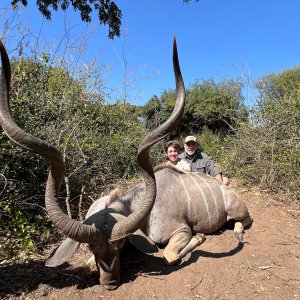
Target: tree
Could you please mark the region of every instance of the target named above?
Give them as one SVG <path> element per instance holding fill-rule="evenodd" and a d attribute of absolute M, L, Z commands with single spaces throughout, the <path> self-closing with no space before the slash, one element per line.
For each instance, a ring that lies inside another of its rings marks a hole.
<path fill-rule="evenodd" d="M 146 127 L 152 130 L 160 125 L 162 122 L 160 118 L 160 113 L 162 109 L 162 103 L 158 97 L 157 96 L 153 96 L 145 105 L 142 109 L 141 113 L 146 123 Z"/>
<path fill-rule="evenodd" d="M 220 133 L 225 135 L 231 132 L 232 133 L 238 125 L 240 121 L 247 119 L 247 111 L 245 105 L 243 104 L 242 85 L 239 81 L 231 79 L 222 80 L 220 83 L 216 83 L 212 78 L 208 80 L 204 80 L 201 84 L 198 82 L 194 83 L 187 91 L 187 103 L 185 119 L 186 123 L 186 130 L 192 132 L 196 133 L 202 130 L 203 126 L 215 133 Z"/>
<path fill-rule="evenodd" d="M 51 20 L 51 8 L 56 12 L 59 8 L 64 11 L 68 8 L 71 2 L 74 9 L 79 11 L 81 16 L 82 21 L 87 22 L 91 22 L 91 14 L 93 10 L 92 5 L 97 12 L 100 24 L 108 25 L 109 31 L 108 37 L 112 39 L 116 36 L 120 36 L 120 30 L 122 14 L 121 11 L 115 3 L 114 1 L 108 0 L 44 0 L 36 0 L 37 5 L 39 10 L 46 19 Z M 20 3 L 24 6 L 27 6 L 29 0 L 12 0 L 11 5 L 12 3 L 13 9 L 17 7 L 18 3 Z"/>
<path fill-rule="evenodd" d="M 253 109 L 251 116 L 251 123 L 245 124 L 240 128 L 236 136 L 230 141 L 228 141 L 228 165 L 233 173 L 237 176 L 245 180 L 248 184 L 255 184 L 268 189 L 278 192 L 284 192 L 295 198 L 300 198 L 299 188 L 300 180 L 300 134 L 300 68 L 293 68 L 276 74 L 272 74 L 264 76 L 258 81 L 256 85 L 259 90 L 258 106 Z"/>
<path fill-rule="evenodd" d="M 278 74 L 275 73 L 264 76 L 262 76 L 256 85 L 260 93 L 260 105 L 265 105 L 269 103 L 273 105 L 279 105 L 285 100 L 291 98 L 295 92 L 300 90 L 300 67 L 296 67 L 284 71 Z"/>
<path fill-rule="evenodd" d="M 121 11 L 114 1 L 110 0 L 35 0 L 39 10 L 46 19 L 51 20 L 51 8 L 56 12 L 59 8 L 65 11 L 69 7 L 71 2 L 74 9 L 79 11 L 81 16 L 82 21 L 87 22 L 91 22 L 91 14 L 94 8 L 97 11 L 99 20 L 101 25 L 108 25 L 109 32 L 108 37 L 112 39 L 117 36 L 118 38 L 120 35 L 120 30 L 122 17 L 122 13 Z M 27 6 L 29 0 L 12 0 L 11 4 L 13 8 L 16 8 L 20 2 L 23 6 Z M 190 0 L 183 0 L 184 3 L 189 4 Z M 194 0 L 197 2 L 200 0 Z"/>
<path fill-rule="evenodd" d="M 203 81 L 203 83 L 196 82 L 189 87 L 186 91 L 187 95 L 185 112 L 181 126 L 172 136 L 176 138 L 194 133 L 195 134 L 201 133 L 204 127 L 210 130 L 214 133 L 220 133 L 223 135 L 233 132 L 240 122 L 247 119 L 247 110 L 243 102 L 243 98 L 241 90 L 242 86 L 240 82 L 235 80 L 224 80 L 217 84 L 213 79 Z M 151 98 L 144 108 L 143 117 L 146 122 L 146 126 L 149 128 L 155 127 L 165 121 L 172 111 L 173 106 L 175 101 L 176 95 L 174 90 L 164 90 L 159 98 L 155 97 Z"/>

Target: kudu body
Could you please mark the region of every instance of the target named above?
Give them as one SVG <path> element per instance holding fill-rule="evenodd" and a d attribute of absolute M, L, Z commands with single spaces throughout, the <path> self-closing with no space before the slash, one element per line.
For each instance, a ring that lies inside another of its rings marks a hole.
<path fill-rule="evenodd" d="M 229 220 L 236 220 L 234 231 L 241 242 L 243 238 L 244 227 L 251 224 L 252 220 L 245 205 L 234 191 L 207 175 L 196 173 L 185 173 L 173 167 L 161 167 L 154 175 L 149 159 L 149 150 L 152 145 L 165 136 L 178 125 L 183 112 L 185 93 L 177 56 L 176 43 L 174 42 L 173 58 L 177 97 L 174 110 L 169 120 L 153 132 L 141 143 L 138 157 L 138 161 L 144 173 L 144 183 L 138 185 L 123 195 L 112 194 L 101 198 L 93 203 L 89 209 L 85 220 L 82 224 L 68 218 L 60 209 L 57 204 L 57 194 L 61 183 L 64 166 L 61 161 L 59 152 L 38 140 L 36 147 L 29 146 L 20 137 L 16 138 L 15 127 L 7 124 L 8 108 L 3 99 L 7 99 L 6 90 L 9 85 L 9 72 L 6 66 L 8 59 L 5 55 L 4 46 L 1 47 L 2 63 L 2 74 L 6 68 L 6 76 L 1 75 L 1 94 L 0 119 L 4 129 L 9 137 L 23 147 L 47 157 L 51 164 L 51 171 L 48 178 L 45 201 L 47 210 L 52 221 L 68 238 L 51 255 L 45 263 L 49 266 L 57 266 L 71 259 L 81 243 L 88 243 L 90 248 L 94 255 L 97 266 L 100 270 L 100 282 L 108 289 L 115 289 L 119 283 L 120 269 L 119 252 L 123 245 L 125 236 L 140 250 L 146 253 L 154 253 L 157 249 L 154 243 L 167 243 L 164 253 L 164 259 L 169 264 L 178 263 L 182 257 L 193 250 L 205 240 L 205 234 L 211 233 L 219 229 Z"/>
<path fill-rule="evenodd" d="M 146 234 L 143 241 L 141 239 L 139 244 L 136 243 L 139 239 L 134 240 L 135 236 L 130 237 L 131 242 L 139 249 L 147 254 L 155 251 L 155 245 L 151 246 L 151 241 L 160 244 L 167 244 L 163 256 L 167 264 L 175 264 L 179 262 L 181 258 L 205 241 L 205 234 L 213 233 L 222 227 L 228 220 L 236 220 L 234 231 L 240 242 L 243 242 L 244 227 L 251 226 L 252 220 L 246 206 L 240 199 L 235 191 L 208 175 L 197 173 L 186 173 L 175 168 L 169 165 L 160 165 L 155 173 L 157 185 L 157 196 L 153 207 L 148 217 L 141 226 L 142 231 Z M 99 199 L 93 203 L 89 209 L 86 217 L 86 221 L 92 216 L 100 212 L 104 212 L 107 207 L 115 213 L 125 215 L 129 214 L 140 206 L 145 192 L 145 184 L 142 183 L 134 187 L 122 196 L 116 195 L 106 196 Z M 55 266 L 64 262 L 70 257 L 66 257 L 65 252 L 72 256 L 79 245 L 69 240 L 58 250 L 48 259 L 47 264 Z"/>

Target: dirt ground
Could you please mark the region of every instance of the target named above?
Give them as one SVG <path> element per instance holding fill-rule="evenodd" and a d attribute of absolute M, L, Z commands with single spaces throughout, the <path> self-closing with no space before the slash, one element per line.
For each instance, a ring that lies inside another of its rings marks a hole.
<path fill-rule="evenodd" d="M 277 197 L 262 193 L 257 190 L 243 190 L 239 187 L 239 192 L 246 203 L 254 220 L 252 227 L 246 231 L 244 244 L 240 245 L 234 236 L 232 226 L 228 226 L 215 234 L 207 236 L 206 242 L 197 248 L 189 255 L 183 261 L 180 265 L 171 267 L 164 265 L 162 258 L 162 250 L 154 257 L 143 255 L 130 246 L 122 252 L 121 273 L 122 282 L 116 291 L 108 291 L 98 284 L 98 274 L 95 267 L 87 267 L 85 263 L 91 255 L 85 247 L 81 248 L 73 261 L 58 268 L 51 269 L 44 266 L 43 262 L 46 256 L 33 259 L 26 263 L 12 264 L 2 264 L 0 280 L 0 299 L 142 299 L 273 299 L 300 299 L 300 212 L 299 203 L 293 202 L 288 203 L 280 201 Z"/>

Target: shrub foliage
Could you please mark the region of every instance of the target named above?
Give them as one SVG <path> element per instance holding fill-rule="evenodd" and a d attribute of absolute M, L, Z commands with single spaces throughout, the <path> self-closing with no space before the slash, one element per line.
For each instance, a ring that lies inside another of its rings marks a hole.
<path fill-rule="evenodd" d="M 227 147 L 227 165 L 235 175 L 241 178 L 250 185 L 257 184 L 263 188 L 287 194 L 294 198 L 300 198 L 299 188 L 300 180 L 300 171 L 299 167 L 300 163 L 300 68 L 294 68 L 278 74 L 272 74 L 261 78 L 257 84 L 260 96 L 257 100 L 257 106 L 253 108 L 251 115 L 251 122 L 247 123 L 240 127 L 236 135 L 228 140 Z"/>
<path fill-rule="evenodd" d="M 83 72 L 78 72 L 79 76 L 76 80 L 70 76 L 64 67 L 48 67 L 46 58 L 38 62 L 30 60 L 14 61 L 12 65 L 13 72 L 10 95 L 11 111 L 17 123 L 28 132 L 58 147 L 64 155 L 67 169 L 66 175 L 68 184 L 66 191 L 62 193 L 62 203 L 68 198 L 69 213 L 73 218 L 78 218 L 78 205 L 80 196 L 84 196 L 84 202 L 81 209 L 86 209 L 97 196 L 113 187 L 122 178 L 130 178 L 137 172 L 136 157 L 138 143 L 142 138 L 146 131 L 142 122 L 140 122 L 133 106 L 122 103 L 111 105 L 105 104 L 100 94 L 91 93 L 85 89 L 86 79 Z M 0 209 L 1 227 L 2 251 L 13 255 L 21 251 L 29 251 L 34 250 L 34 242 L 36 236 L 40 238 L 49 226 L 44 208 L 44 196 L 45 184 L 49 167 L 48 162 L 39 156 L 23 150 L 9 141 L 1 128 L 0 135 L 0 158 L 2 163 L 0 167 L 1 180 L 0 184 Z M 86 193 L 82 194 L 83 188 Z"/>
<path fill-rule="evenodd" d="M 164 122 L 172 111 L 175 99 L 175 90 L 163 91 L 160 97 L 154 96 L 143 106 L 138 107 L 122 102 L 106 105 L 100 91 L 89 91 L 87 82 L 89 75 L 83 70 L 79 70 L 71 75 L 65 66 L 54 67 L 48 65 L 49 60 L 47 55 L 43 54 L 39 61 L 25 59 L 18 61 L 12 59 L 11 111 L 18 124 L 28 132 L 43 139 L 59 148 L 64 155 L 67 169 L 66 176 L 66 187 L 61 196 L 61 206 L 67 206 L 68 212 L 73 218 L 79 218 L 96 198 L 116 186 L 123 179 L 128 180 L 137 174 L 136 156 L 138 144 L 146 133 Z M 199 139 L 201 148 L 216 162 L 221 164 L 224 172 L 241 180 L 250 185 L 259 185 L 263 188 L 287 194 L 299 200 L 300 168 L 300 68 L 294 68 L 278 74 L 273 74 L 262 77 L 257 83 L 256 87 L 259 93 L 256 106 L 250 109 L 245 106 L 242 94 L 242 84 L 235 80 L 227 80 L 217 83 L 211 80 L 196 82 L 187 89 L 187 100 L 185 112 L 181 127 L 167 138 L 181 141 L 186 135 L 195 134 Z M 11 143 L 0 128 L 0 207 L 1 237 L 0 256 L 12 256 L 37 250 L 40 241 L 47 236 L 51 227 L 44 208 L 44 192 L 49 164 L 43 158 L 23 150 Z M 152 149 L 153 164 L 161 162 L 164 158 L 162 141 Z"/>

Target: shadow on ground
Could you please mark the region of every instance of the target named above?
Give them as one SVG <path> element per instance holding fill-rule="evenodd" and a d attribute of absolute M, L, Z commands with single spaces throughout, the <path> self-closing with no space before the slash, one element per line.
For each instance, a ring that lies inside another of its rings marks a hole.
<path fill-rule="evenodd" d="M 84 265 L 86 257 L 82 258 L 82 266 L 80 259 L 76 266 L 66 263 L 61 266 L 54 268 L 49 268 L 44 265 L 44 260 L 34 260 L 24 263 L 19 263 L 3 266 L 1 267 L 0 286 L 0 298 L 4 298 L 10 296 L 19 296 L 23 294 L 27 294 L 39 288 L 40 285 L 47 285 L 53 288 L 58 289 L 74 286 L 80 289 L 89 288 L 99 284 L 99 275 L 95 268 L 92 270 Z M 238 243 L 236 247 L 227 252 L 215 253 L 196 249 L 189 257 L 190 258 L 179 265 L 173 266 L 166 266 L 162 257 L 144 255 L 129 244 L 121 253 L 121 281 L 120 285 L 133 281 L 139 276 L 154 276 L 167 275 L 198 261 L 202 257 L 220 258 L 234 255 L 243 249 L 243 244 Z M 216 234 L 222 233 L 225 229 Z"/>

